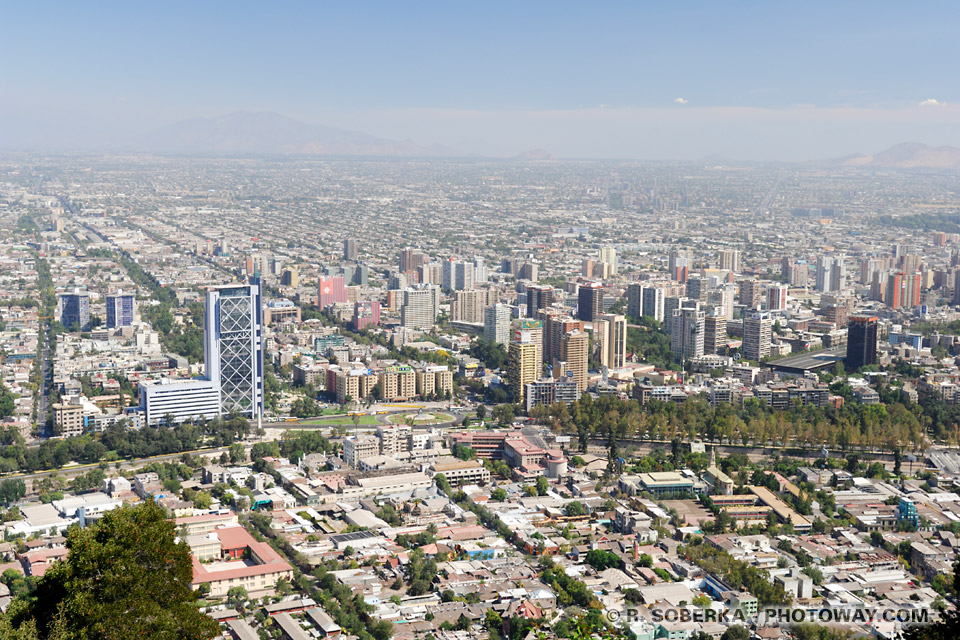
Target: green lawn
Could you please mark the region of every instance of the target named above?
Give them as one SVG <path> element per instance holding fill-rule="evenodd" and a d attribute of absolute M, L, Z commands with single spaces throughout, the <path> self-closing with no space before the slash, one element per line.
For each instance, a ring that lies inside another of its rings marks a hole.
<path fill-rule="evenodd" d="M 300 424 L 307 425 L 316 425 L 320 426 L 327 425 L 345 425 L 352 426 L 354 423 L 352 417 L 344 415 L 328 417 L 310 419 L 301 421 Z M 358 425 L 370 426 L 380 424 L 376 417 L 371 415 L 364 415 L 359 417 Z"/>

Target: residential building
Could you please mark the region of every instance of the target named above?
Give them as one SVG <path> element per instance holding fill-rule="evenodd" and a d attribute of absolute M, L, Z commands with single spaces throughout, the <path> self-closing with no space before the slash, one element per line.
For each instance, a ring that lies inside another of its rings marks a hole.
<path fill-rule="evenodd" d="M 573 379 L 577 382 L 578 391 L 582 393 L 587 387 L 589 356 L 589 336 L 584 332 L 575 329 L 573 332 L 566 334 L 561 338 L 560 349 L 557 360 L 566 364 L 566 371 L 573 373 Z M 555 370 L 558 365 L 554 364 Z"/>
<path fill-rule="evenodd" d="M 770 349 L 772 337 L 772 322 L 768 313 L 754 313 L 743 318 L 743 331 L 742 354 L 745 359 L 756 362 L 770 355 Z"/>
<path fill-rule="evenodd" d="M 484 340 L 488 342 L 494 342 L 506 346 L 510 340 L 511 326 L 511 308 L 507 305 L 498 303 L 487 307 L 484 311 Z"/>
<path fill-rule="evenodd" d="M 671 335 L 671 348 L 674 358 L 681 360 L 697 358 L 704 355 L 705 325 L 705 313 L 695 308 L 679 308 L 673 311 Z"/>
<path fill-rule="evenodd" d="M 404 300 L 401 309 L 401 325 L 406 328 L 428 329 L 433 327 L 439 314 L 440 288 L 434 285 L 422 285 L 404 290 Z"/>
<path fill-rule="evenodd" d="M 331 276 L 320 276 L 318 279 L 318 293 L 317 306 L 322 309 L 330 305 L 338 303 L 345 303 L 348 301 L 344 276 L 340 275 L 335 275 Z"/>
<path fill-rule="evenodd" d="M 353 468 L 359 468 L 361 461 L 376 456 L 380 455 L 380 440 L 374 436 L 366 435 L 352 435 L 344 438 L 343 443 L 343 458 L 345 462 Z"/>
<path fill-rule="evenodd" d="M 626 362 L 627 321 L 625 316 L 613 314 L 598 314 L 594 323 L 603 325 L 603 332 L 596 332 L 595 340 L 599 339 L 602 343 L 602 349 L 601 366 L 605 366 L 609 369 L 618 369 L 623 367 Z"/>
<path fill-rule="evenodd" d="M 83 407 L 80 405 L 74 405 L 63 403 L 56 403 L 51 406 L 54 414 L 54 421 L 53 425 L 54 435 L 65 438 L 74 437 L 82 435 L 84 430 Z"/>
<path fill-rule="evenodd" d="M 604 291 L 601 284 L 594 282 L 588 282 L 580 286 L 578 296 L 577 318 L 587 322 L 592 322 L 597 315 L 603 313 L 603 303 Z"/>

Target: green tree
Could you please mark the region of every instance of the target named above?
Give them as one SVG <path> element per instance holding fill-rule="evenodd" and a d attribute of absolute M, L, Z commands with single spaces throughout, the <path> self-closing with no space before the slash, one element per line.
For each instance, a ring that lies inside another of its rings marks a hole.
<path fill-rule="evenodd" d="M 582 503 L 578 501 L 572 501 L 566 505 L 565 510 L 566 515 L 571 516 L 580 516 L 585 514 L 585 509 Z"/>
<path fill-rule="evenodd" d="M 738 625 L 732 625 L 726 630 L 721 637 L 721 640 L 749 640 L 750 634 L 748 630 L 744 626 Z"/>
<path fill-rule="evenodd" d="M 501 488 L 497 488 L 491 492 L 491 499 L 497 502 L 501 502 L 505 500 L 507 496 L 507 494 L 505 490 Z"/>
<path fill-rule="evenodd" d="M 26 494 L 26 486 L 24 480 L 19 478 L 10 478 L 0 481 L 0 501 L 8 505 L 21 499 Z"/>
<path fill-rule="evenodd" d="M 197 609 L 196 594 L 189 588 L 193 573 L 191 556 L 186 543 L 176 543 L 174 523 L 166 518 L 163 509 L 152 500 L 133 507 L 123 507 L 106 513 L 99 522 L 87 528 L 70 528 L 67 544 L 69 551 L 67 558 L 51 567 L 38 583 L 34 599 L 13 618 L 14 628 L 26 628 L 35 620 L 41 638 L 143 638 L 179 640 L 204 640 L 217 634 L 217 624 Z"/>

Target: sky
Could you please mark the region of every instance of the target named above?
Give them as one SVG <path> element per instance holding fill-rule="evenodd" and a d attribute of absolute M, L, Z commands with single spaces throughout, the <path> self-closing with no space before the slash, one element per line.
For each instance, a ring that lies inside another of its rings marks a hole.
<path fill-rule="evenodd" d="M 557 157 L 661 159 L 692 159 L 715 154 L 750 160 L 805 160 L 873 152 L 907 141 L 960 146 L 960 40 L 954 36 L 960 15 L 958 3 L 852 2 L 461 2 L 17 2 L 1 0 L 0 149 L 71 150 L 116 148 L 158 127 L 191 117 L 213 117 L 241 110 L 277 112 L 304 121 L 491 156 L 509 156 L 540 147 Z"/>

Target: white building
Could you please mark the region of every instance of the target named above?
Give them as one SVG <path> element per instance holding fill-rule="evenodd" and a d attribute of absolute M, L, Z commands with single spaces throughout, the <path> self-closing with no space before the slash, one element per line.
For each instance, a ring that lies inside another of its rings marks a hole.
<path fill-rule="evenodd" d="M 144 415 L 144 423 L 151 426 L 167 422 L 165 417 L 170 416 L 173 423 L 179 423 L 203 418 L 210 419 L 216 418 L 220 413 L 220 386 L 218 382 L 203 380 L 184 380 L 163 379 L 155 381 L 140 381 L 139 386 L 140 407 Z"/>

